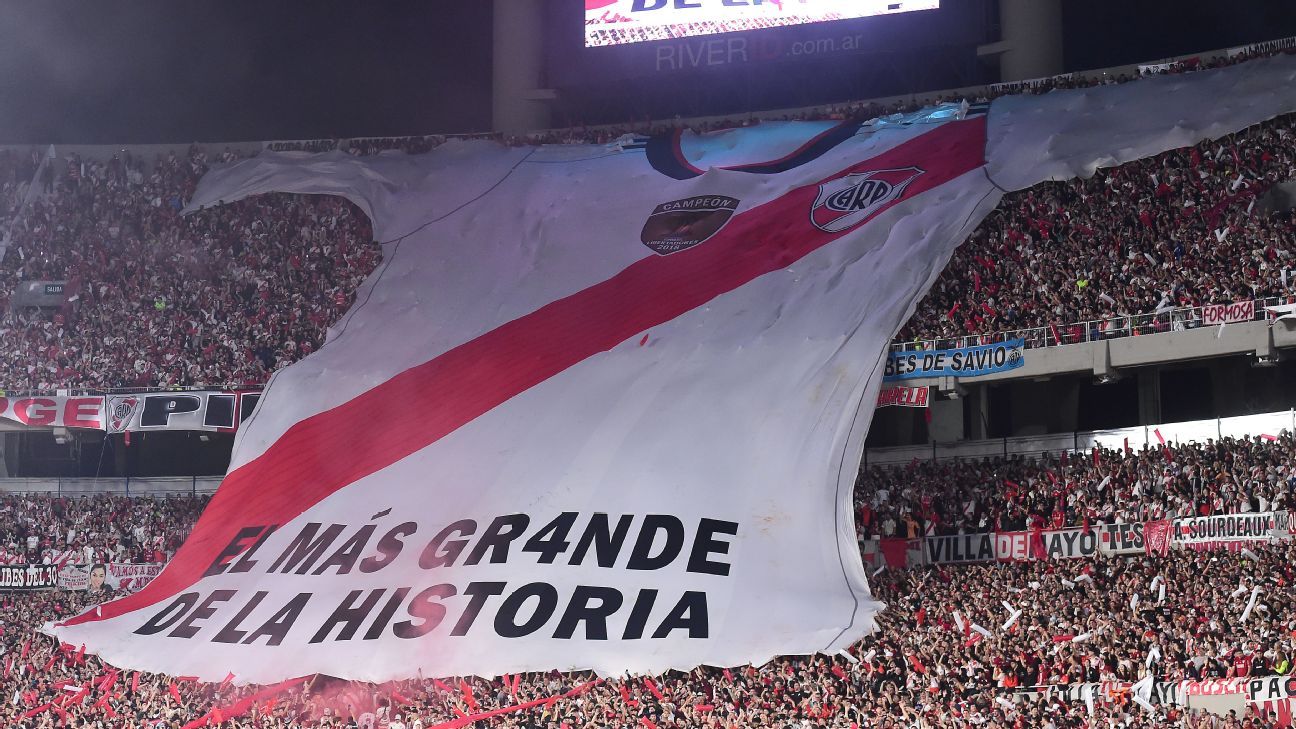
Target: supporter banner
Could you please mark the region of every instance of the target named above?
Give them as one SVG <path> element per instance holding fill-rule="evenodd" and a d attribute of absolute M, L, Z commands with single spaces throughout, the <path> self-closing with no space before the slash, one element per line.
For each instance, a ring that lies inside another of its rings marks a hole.
<path fill-rule="evenodd" d="M 1155 704 L 1184 706 L 1190 704 L 1192 697 L 1241 695 L 1253 705 L 1262 706 L 1267 702 L 1271 702 L 1296 698 L 1296 676 L 1288 675 L 1176 681 L 1153 681 L 1149 701 Z M 1067 702 L 1084 702 L 1086 696 L 1098 703 L 1105 703 L 1129 694 L 1134 683 L 1126 681 L 1108 681 L 1096 683 L 1086 683 L 1037 687 L 1034 694 L 1047 687 Z"/>
<path fill-rule="evenodd" d="M 1024 363 L 1024 342 L 1020 338 L 1006 342 L 952 350 L 908 351 L 892 352 L 888 358 L 883 381 L 890 381 L 947 375 L 966 378 L 1006 371 L 1021 367 Z"/>
<path fill-rule="evenodd" d="M 1038 559 L 1066 559 L 1092 557 L 1099 552 L 1099 536 L 1095 530 L 1066 529 L 1044 531 L 1037 534 L 1030 532 L 1008 532 L 930 537 L 926 538 L 926 555 L 929 563 L 953 563 L 991 561 L 1026 561 Z"/>
<path fill-rule="evenodd" d="M 1253 320 L 1255 316 L 1255 303 L 1252 299 L 1248 301 L 1202 306 L 1202 318 L 1203 324 L 1209 325 L 1246 322 Z"/>
<path fill-rule="evenodd" d="M 159 563 L 134 564 L 130 563 L 110 563 L 93 565 L 68 565 L 61 568 L 58 573 L 58 585 L 61 589 L 98 591 L 106 588 L 115 591 L 130 593 L 140 590 L 162 571 L 164 565 Z"/>
<path fill-rule="evenodd" d="M 269 153 L 213 169 L 199 184 L 188 210 L 272 191 L 349 196 L 372 220 L 375 240 L 389 241 L 381 273 L 370 277 L 324 347 L 275 375 L 259 411 L 241 430 L 226 480 L 169 566 L 144 589 L 46 629 L 120 667 L 263 684 L 312 673 L 377 682 L 414 676 L 590 669 L 608 676 L 766 661 L 775 654 L 837 653 L 873 630 L 876 610 L 856 543 L 851 495 L 890 340 L 952 254 L 1007 191 L 1062 179 L 1225 134 L 1296 108 L 1296 59 L 1276 58 L 1233 68 L 1069 92 L 995 99 L 991 115 L 949 104 L 863 127 L 854 121 L 763 124 L 706 134 L 670 133 L 639 144 L 514 146 L 452 140 L 421 156 Z M 943 372 L 963 376 L 1007 363 L 1012 353 L 998 344 Z M 988 318 L 998 314 L 989 298 L 976 306 Z"/>
<path fill-rule="evenodd" d="M 1296 36 L 1243 46 L 1231 48 L 1227 50 L 1227 56 L 1231 58 L 1246 53 L 1270 53 L 1281 50 L 1296 47 Z"/>
<path fill-rule="evenodd" d="M 46 590 L 54 588 L 57 582 L 58 567 L 50 565 L 6 565 L 0 567 L 0 591 L 17 591 Z"/>
<path fill-rule="evenodd" d="M 883 388 L 878 393 L 877 407 L 900 406 L 907 407 L 928 408 L 929 387 L 925 386 L 913 387 L 898 386 Z"/>
<path fill-rule="evenodd" d="M 1120 524 L 1105 524 L 1095 527 L 1099 535 L 1099 550 L 1105 554 L 1143 554 L 1145 550 L 1143 523 L 1122 523 Z"/>
<path fill-rule="evenodd" d="M 259 392 L 184 391 L 174 392 L 107 396 L 106 430 L 111 433 L 161 431 L 165 430 L 235 432 L 241 423 L 250 416 L 261 396 Z"/>
<path fill-rule="evenodd" d="M 1017 89 L 1032 89 L 1047 85 L 1050 85 L 1070 80 L 1074 77 L 1074 73 L 1065 73 L 1047 77 L 1040 77 L 1018 81 L 994 83 L 989 85 L 990 90 L 1000 93 L 1011 91 Z"/>
<path fill-rule="evenodd" d="M 1140 75 L 1154 74 L 1168 71 L 1175 66 L 1176 62 L 1165 62 L 1161 63 L 1138 64 L 1138 67 Z"/>
<path fill-rule="evenodd" d="M 38 397 L 0 397 L 0 417 L 34 427 L 55 427 L 104 429 L 104 396 L 42 396 Z"/>
<path fill-rule="evenodd" d="M 1173 542 L 1194 549 L 1240 549 L 1250 542 L 1263 541 L 1272 541 L 1288 533 L 1288 512 L 1274 512 L 1237 514 L 1175 519 L 1173 523 Z"/>

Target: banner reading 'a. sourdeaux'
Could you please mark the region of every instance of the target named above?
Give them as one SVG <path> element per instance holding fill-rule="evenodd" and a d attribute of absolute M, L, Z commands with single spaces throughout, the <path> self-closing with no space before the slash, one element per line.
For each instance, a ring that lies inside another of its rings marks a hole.
<path fill-rule="evenodd" d="M 1173 543 L 1197 550 L 1229 549 L 1238 550 L 1256 542 L 1269 542 L 1289 536 L 1289 514 L 1286 510 L 1277 512 L 1246 513 L 1175 519 L 1173 523 Z"/>
<path fill-rule="evenodd" d="M 388 241 L 382 265 L 321 349 L 275 375 L 256 414 L 240 428 L 228 474 L 183 547 L 143 590 L 46 628 L 119 667 L 267 684 L 313 672 L 356 680 L 582 669 L 617 675 L 760 663 L 780 654 L 838 653 L 872 630 L 877 609 L 856 544 L 851 498 L 891 339 L 961 243 L 1004 193 L 1176 148 L 1296 109 L 1296 57 L 1092 89 L 996 99 L 989 115 L 981 105 L 947 105 L 887 119 L 764 124 L 711 134 L 675 133 L 609 145 L 504 146 L 487 141 L 452 141 L 421 155 L 266 153 L 213 170 L 200 183 L 187 211 L 272 191 L 346 195 L 372 218 L 374 239 Z M 891 369 L 967 375 L 1020 361 L 1019 341 Z M 1098 548 L 1092 536 L 1025 537 L 1069 554 Z"/>
<path fill-rule="evenodd" d="M 887 382 L 900 380 L 948 375 L 967 378 L 1007 371 L 1021 367 L 1024 363 L 1024 341 L 1019 339 L 1004 342 L 960 349 L 892 352 L 887 360 L 883 381 Z"/>

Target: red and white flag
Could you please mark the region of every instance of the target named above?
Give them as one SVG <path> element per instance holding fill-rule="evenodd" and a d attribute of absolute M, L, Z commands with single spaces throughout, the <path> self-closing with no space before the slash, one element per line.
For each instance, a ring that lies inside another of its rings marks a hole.
<path fill-rule="evenodd" d="M 229 474 L 185 544 L 144 589 L 46 629 L 120 666 L 218 681 L 269 683 L 313 672 L 368 681 L 584 669 L 611 676 L 763 662 L 774 654 L 838 653 L 872 630 L 876 611 L 854 537 L 852 491 L 889 341 L 961 242 L 1007 191 L 1069 177 L 1227 133 L 1296 108 L 1296 58 L 1286 56 L 1198 74 L 996 101 L 989 117 L 953 104 L 916 113 L 902 122 L 782 123 L 701 135 L 672 133 L 640 145 L 507 147 L 484 141 L 452 141 L 423 156 L 266 153 L 207 174 L 188 210 L 272 191 L 347 195 L 370 216 L 385 257 L 321 349 L 274 376 L 257 410 L 238 432 Z"/>

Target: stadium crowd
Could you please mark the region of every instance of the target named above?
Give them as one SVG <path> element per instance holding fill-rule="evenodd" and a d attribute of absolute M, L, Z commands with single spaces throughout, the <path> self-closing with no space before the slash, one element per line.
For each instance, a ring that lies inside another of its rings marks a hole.
<path fill-rule="evenodd" d="M 178 214 L 210 162 L 208 152 L 196 145 L 187 152 L 146 160 L 125 150 L 104 160 L 68 155 L 38 175 L 43 151 L 0 153 L 0 230 L 7 244 L 0 266 L 0 387 L 9 392 L 180 386 L 241 387 L 262 385 L 272 372 L 321 346 L 326 329 L 348 308 L 357 286 L 382 258 L 366 217 L 344 200 L 320 196 L 269 195 L 184 216 Z M 902 339 L 930 340 L 1028 327 L 1059 326 L 1054 338 L 1072 342 L 1085 334 L 1067 323 L 1098 319 L 1103 336 L 1129 330 L 1124 314 L 1156 312 L 1166 307 L 1288 293 L 1291 216 L 1248 215 L 1251 198 L 1293 175 L 1292 119 L 1281 119 L 1224 140 L 1103 171 L 1092 180 L 1042 185 L 1010 197 L 962 248 L 901 334 Z M 441 136 L 272 143 L 269 149 L 374 154 L 388 150 L 424 153 L 446 140 Z M 664 133 L 670 124 L 592 128 L 579 126 L 517 138 L 491 137 L 510 144 L 609 143 L 630 134 Z M 867 119 L 915 109 L 945 99 L 929 98 L 886 105 L 871 103 L 839 105 L 788 115 L 786 119 Z M 1133 77 L 1070 75 L 1042 82 L 986 88 L 980 98 L 1124 82 Z M 20 306 L 12 294 L 21 281 L 67 281 L 65 305 L 57 309 Z M 700 132 L 758 123 L 756 116 L 694 124 Z M 1175 67 L 1175 72 L 1248 60 L 1253 52 Z M 43 193 L 25 205 L 29 185 Z M 213 159 L 227 162 L 237 155 L 228 149 Z"/>
<path fill-rule="evenodd" d="M 1168 554 L 879 570 L 869 579 L 876 596 L 889 606 L 879 619 L 880 629 L 841 656 L 785 657 L 764 665 L 607 680 L 584 674 L 533 674 L 483 679 L 410 680 L 376 686 L 314 676 L 273 687 L 204 684 L 187 679 L 118 670 L 38 632 L 42 624 L 90 606 L 97 597 L 80 591 L 0 593 L 1 723 L 17 727 L 101 726 L 430 727 L 523 703 L 531 706 L 475 725 L 509 727 L 947 727 L 1075 727 L 1120 726 L 1282 726 L 1282 720 L 1255 707 L 1237 721 L 1190 715 L 1170 704 L 1144 709 L 1127 692 L 1101 696 L 1093 707 L 1043 687 L 1111 681 L 1135 682 L 1149 673 L 1164 681 L 1291 674 L 1296 654 L 1296 542 L 1269 544 L 1257 542 L 1249 552 L 1171 550 Z M 861 539 L 883 522 L 934 521 L 938 532 L 1017 526 L 1023 518 L 1051 519 L 1065 501 L 1061 524 L 1097 524 L 1184 514 L 1229 513 L 1283 508 L 1291 499 L 1296 441 L 1287 433 L 1274 437 L 1175 445 L 1132 452 L 1121 449 L 1030 459 L 970 461 L 866 469 L 860 480 Z M 204 504 L 203 498 L 9 496 L 0 501 L 0 539 L 11 550 L 38 541 L 24 556 L 46 560 L 67 550 L 81 564 L 125 555 L 144 561 L 166 556 L 182 540 Z M 1254 587 L 1260 589 L 1252 611 L 1245 610 Z"/>
<path fill-rule="evenodd" d="M 126 151 L 103 161 L 69 156 L 65 171 L 45 194 L 16 216 L 0 270 L 0 333 L 6 345 L 0 353 L 0 386 L 10 392 L 141 387 L 262 385 L 272 372 L 321 346 L 326 328 L 348 308 L 359 283 L 378 263 L 382 254 L 372 240 L 368 219 L 346 200 L 330 196 L 268 195 L 183 216 L 179 213 L 208 164 L 207 153 L 195 146 L 187 156 L 173 153 L 148 163 Z M 57 309 L 26 306 L 10 299 L 21 281 L 66 281 L 66 304 Z"/>
<path fill-rule="evenodd" d="M 1164 447 L 1132 452 L 1099 448 L 1087 455 L 995 458 L 982 461 L 915 462 L 897 470 L 878 467 L 864 469 L 856 486 L 857 524 L 861 535 L 909 538 L 934 535 L 1088 526 L 1100 523 L 1129 523 L 1181 517 L 1284 510 L 1291 508 L 1296 486 L 1296 446 L 1289 436 L 1247 439 L 1226 438 L 1202 443 L 1167 443 Z"/>
<path fill-rule="evenodd" d="M 1164 680 L 1290 674 L 1296 650 L 1295 545 L 1257 545 L 1252 553 L 1171 551 L 1168 555 L 882 570 L 870 582 L 887 606 L 878 631 L 841 656 L 785 657 L 764 665 L 616 679 L 557 673 L 478 679 L 410 680 L 373 687 L 314 675 L 274 687 L 238 686 L 237 676 L 218 684 L 119 669 L 41 634 L 40 626 L 90 607 L 102 596 L 73 590 L 0 593 L 0 725 L 28 729 L 64 727 L 371 727 L 423 729 L 443 724 L 558 729 L 605 727 L 1014 727 L 1273 727 L 1285 721 L 1251 708 L 1244 717 L 1219 719 L 1162 705 L 1146 710 L 1125 693 L 1106 694 L 1093 707 L 1035 687 L 1156 676 Z M 183 217 L 178 214 L 209 158 L 197 147 L 149 163 L 125 153 L 108 160 L 70 158 L 37 203 L 14 214 L 39 156 L 0 156 L 0 195 L 9 249 L 0 266 L 0 288 L 7 293 L 23 280 L 68 280 L 70 303 L 57 312 L 14 311 L 5 303 L 0 383 L 6 390 L 260 384 L 269 373 L 314 349 L 380 258 L 364 216 L 346 202 L 324 197 L 271 195 Z M 931 338 L 1107 317 L 1243 295 L 1285 295 L 1290 219 L 1248 215 L 1249 199 L 1294 175 L 1290 119 L 1280 119 L 1227 139 L 1111 170 L 1088 181 L 1043 186 L 1012 197 L 960 252 L 906 330 L 910 337 Z M 1290 507 L 1296 442 L 1287 435 L 1146 449 L 868 469 L 856 487 L 860 534 L 911 536 L 1273 510 Z M 7 496 L 0 500 L 0 558 L 11 563 L 149 562 L 166 558 L 184 538 L 205 503 L 201 498 Z M 349 154 L 429 150 L 440 137 L 349 141 Z M 528 142 L 609 141 L 635 129 L 558 131 Z M 869 117 L 902 109 L 856 106 L 823 110 L 815 118 Z M 1006 92 L 1121 81 L 1073 77 Z M 279 146 L 320 152 L 340 147 L 327 141 Z M 474 715 L 520 705 L 528 708 L 473 722 Z"/>

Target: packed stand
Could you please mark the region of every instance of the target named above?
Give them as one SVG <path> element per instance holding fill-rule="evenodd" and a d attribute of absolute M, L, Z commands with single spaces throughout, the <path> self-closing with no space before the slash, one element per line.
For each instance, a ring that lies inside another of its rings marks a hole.
<path fill-rule="evenodd" d="M 1296 116 L 1288 115 L 1223 138 L 1096 172 L 1092 179 L 1043 184 L 1008 196 L 957 252 L 898 337 L 899 341 L 930 340 L 939 348 L 962 335 L 1035 329 L 1028 344 L 1067 343 L 1130 334 L 1130 315 L 1155 315 L 1135 321 L 1147 333 L 1175 326 L 1172 309 L 1276 297 L 1286 302 L 1296 291 L 1296 243 L 1296 221 L 1291 212 L 1257 206 L 1257 199 L 1273 186 L 1296 178 Z"/>
<path fill-rule="evenodd" d="M 1175 443 L 1133 451 L 1099 448 L 1090 453 L 1008 457 L 911 463 L 897 468 L 874 466 L 863 469 L 856 485 L 857 524 L 861 537 L 917 538 L 925 536 L 1130 523 L 1191 516 L 1278 511 L 1291 508 L 1296 490 L 1296 440 L 1286 433 L 1280 436 L 1210 440 L 1203 443 Z"/>
<path fill-rule="evenodd" d="M 181 217 L 180 212 L 208 164 L 207 154 L 196 146 L 186 155 L 171 154 L 148 163 L 126 151 L 105 161 L 69 157 L 67 173 L 19 219 L 0 269 L 0 290 L 6 292 L 0 329 L 8 344 L 0 354 L 0 386 L 9 392 L 136 387 L 209 386 L 261 386 L 272 372 L 321 346 L 326 328 L 348 308 L 359 284 L 381 259 L 367 217 L 341 197 L 269 194 Z M 7 296 L 22 281 L 67 281 L 67 303 L 60 309 L 11 306 Z"/>
<path fill-rule="evenodd" d="M 1242 552 L 1173 550 L 1166 555 L 887 569 L 872 573 L 869 584 L 886 607 L 876 632 L 840 656 L 787 657 L 759 666 L 604 680 L 585 674 L 535 674 L 494 678 L 409 680 L 376 686 L 314 676 L 276 686 L 236 686 L 237 676 L 218 684 L 118 670 L 38 632 L 43 622 L 71 615 L 97 600 L 92 594 L 57 591 L 0 594 L 0 670 L 4 670 L 0 725 L 22 727 L 78 726 L 87 720 L 116 725 L 312 727 L 430 727 L 500 708 L 532 704 L 479 725 L 507 727 L 798 727 L 1090 727 L 1110 725 L 1161 727 L 1280 726 L 1279 716 L 1251 707 L 1243 725 L 1158 703 L 1150 712 L 1125 693 L 1102 696 L 1093 708 L 1041 687 L 1156 677 L 1160 681 L 1291 675 L 1296 657 L 1296 545 L 1289 541 Z M 1296 462 L 1296 439 L 1285 435 L 1150 448 L 1139 452 L 1107 449 L 1058 457 L 922 464 L 864 471 L 857 494 L 863 537 L 917 520 L 915 535 L 939 518 L 935 532 L 1021 527 L 1029 522 L 1063 525 L 1280 509 L 1288 505 Z M 33 557 L 49 558 L 44 535 L 55 550 L 88 540 L 97 559 L 113 557 L 112 546 L 169 549 L 187 533 L 204 499 L 31 496 L 0 501 L 0 538 L 12 546 L 23 533 L 41 537 Z"/>
<path fill-rule="evenodd" d="M 207 503 L 207 496 L 185 495 L 152 498 L 105 495 L 72 497 L 43 495 L 5 495 L 0 498 L 0 564 L 89 565 L 104 563 L 165 563 L 187 536 Z"/>
<path fill-rule="evenodd" d="M 37 631 L 42 622 L 70 616 L 94 603 L 91 594 L 53 591 L 0 596 L 4 702 L 0 704 L 0 724 L 15 727 L 79 726 L 91 720 L 117 725 L 311 727 L 430 727 L 500 708 L 532 703 L 530 708 L 498 716 L 478 726 L 521 727 L 783 727 L 1047 727 L 1095 727 L 1116 719 L 1124 726 L 1241 726 L 1188 715 L 1179 707 L 1156 705 L 1150 712 L 1120 694 L 1097 701 L 1091 717 L 1087 705 L 1035 687 L 1115 680 L 1134 681 L 1150 672 L 1163 681 L 1290 674 L 1296 649 L 1296 600 L 1291 589 L 1296 549 L 1291 545 L 1262 548 L 1254 559 L 1233 553 L 1172 552 L 1171 556 L 887 571 L 872 578 L 875 594 L 888 605 L 878 632 L 852 648 L 848 656 L 783 657 L 758 668 L 704 669 L 655 677 L 600 680 L 591 675 L 550 673 L 482 679 L 403 680 L 377 686 L 314 676 L 271 687 L 237 687 L 235 677 L 218 684 L 112 668 L 75 646 L 61 645 Z M 1246 597 L 1238 593 L 1255 585 L 1264 590 L 1248 620 L 1242 619 Z M 1251 716 L 1251 727 L 1278 726 L 1276 717 Z M 989 638 L 964 626 L 989 626 Z M 1159 577 L 1167 589 L 1162 600 L 1154 587 Z M 1009 608 L 1021 612 L 1008 628 Z"/>
<path fill-rule="evenodd" d="M 125 151 L 105 160 L 64 157 L 36 183 L 43 194 L 16 215 L 18 202 L 40 166 L 42 150 L 0 154 L 0 228 L 9 244 L 0 267 L 0 292 L 10 295 L 20 281 L 68 281 L 67 302 L 60 310 L 19 307 L 0 299 L 0 330 L 9 345 L 0 356 L 0 388 L 8 392 L 189 386 L 249 387 L 263 384 L 272 372 L 321 347 L 326 329 L 348 308 L 359 284 L 381 260 L 368 220 L 353 205 L 332 196 L 267 195 L 187 216 L 178 214 L 210 162 L 204 149 L 147 160 Z M 1244 216 L 1244 199 L 1291 175 L 1289 120 L 1248 130 L 1219 154 L 1212 145 L 1122 167 L 1088 182 L 1042 186 L 1013 197 L 960 251 L 903 335 L 934 338 L 1155 310 L 1162 304 L 1191 303 L 1247 294 L 1281 293 L 1290 220 Z M 270 151 L 427 152 L 448 139 L 443 135 L 270 143 Z M 512 144 L 609 143 L 630 135 L 665 132 L 671 123 L 602 127 L 575 126 L 524 137 L 478 136 Z M 870 103 L 837 105 L 786 115 L 781 119 L 869 119 L 947 100 L 934 97 L 889 105 Z M 979 98 L 1124 82 L 1128 77 L 1071 75 L 1042 82 L 986 88 Z M 758 123 L 756 116 L 694 124 L 696 131 L 711 131 Z M 1227 233 L 1223 246 L 1212 246 L 1204 220 Z M 1252 263 L 1216 280 L 1221 266 L 1242 258 Z M 1108 253 L 1099 267 L 1086 252 L 1091 244 Z M 1253 54 L 1242 54 L 1207 65 L 1241 62 Z M 1070 329 L 1058 335 L 1066 342 L 1080 335 Z M 236 155 L 227 150 L 217 159 L 230 162 Z"/>

